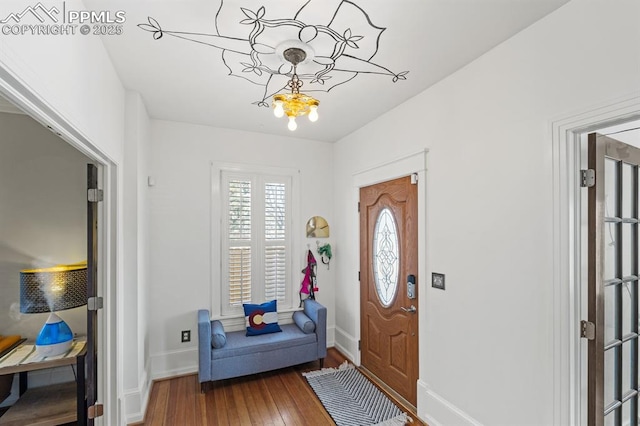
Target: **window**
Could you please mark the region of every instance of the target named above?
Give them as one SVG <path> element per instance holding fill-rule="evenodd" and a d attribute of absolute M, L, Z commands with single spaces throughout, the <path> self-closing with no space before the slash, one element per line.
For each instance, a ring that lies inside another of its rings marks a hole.
<path fill-rule="evenodd" d="M 222 315 L 242 313 L 242 304 L 247 302 L 260 303 L 264 301 L 277 299 L 279 306 L 286 307 L 291 305 L 292 282 L 291 269 L 292 178 L 288 176 L 257 174 L 221 170 L 221 192 L 221 275 Z"/>
<path fill-rule="evenodd" d="M 373 257 L 372 261 L 373 265 L 374 279 L 376 291 L 380 301 L 384 307 L 389 307 L 394 300 L 398 290 L 399 266 L 399 247 L 398 240 L 397 225 L 392 212 L 389 208 L 385 207 L 380 212 L 376 221 L 373 237 Z"/>

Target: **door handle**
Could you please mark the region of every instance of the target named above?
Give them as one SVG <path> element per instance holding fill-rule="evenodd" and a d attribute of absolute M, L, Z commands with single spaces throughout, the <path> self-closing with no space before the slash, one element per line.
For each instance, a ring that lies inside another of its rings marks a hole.
<path fill-rule="evenodd" d="M 403 307 L 400 308 L 405 312 L 410 313 L 415 313 L 417 311 L 416 307 L 412 304 L 409 308 Z"/>

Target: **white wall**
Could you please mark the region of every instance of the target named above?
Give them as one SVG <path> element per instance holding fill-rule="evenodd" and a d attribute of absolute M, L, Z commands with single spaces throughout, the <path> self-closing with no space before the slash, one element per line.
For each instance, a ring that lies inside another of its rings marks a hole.
<path fill-rule="evenodd" d="M 358 222 L 353 210 L 358 196 L 351 184 L 354 173 L 397 157 L 427 148 L 427 154 L 426 249 L 427 276 L 420 277 L 420 377 L 418 413 L 431 424 L 553 425 L 554 395 L 553 361 L 552 214 L 552 155 L 551 124 L 555 117 L 578 111 L 640 90 L 640 28 L 637 24 L 640 3 L 629 0 L 615 1 L 574 1 L 535 24 L 445 80 L 338 142 L 334 153 L 335 227 L 336 243 L 342 250 L 336 273 L 343 297 L 335 298 L 336 327 L 344 332 L 336 335 L 336 343 L 348 348 L 359 335 L 358 312 L 353 309 L 358 296 Z M 431 271 L 446 273 L 447 291 L 433 290 L 428 283 Z"/>
<path fill-rule="evenodd" d="M 147 304 L 149 255 L 148 250 L 148 189 L 147 184 L 149 153 L 150 122 L 142 98 L 138 93 L 127 92 L 126 101 L 126 143 L 124 149 L 124 203 L 123 232 L 126 237 L 124 241 L 123 281 L 122 294 L 119 302 L 125 314 L 120 343 L 122 350 L 123 366 L 120 387 L 123 397 L 124 411 L 127 423 L 142 420 L 150 389 L 148 338 L 147 320 L 148 316 Z"/>
<path fill-rule="evenodd" d="M 308 217 L 321 214 L 333 225 L 332 144 L 164 121 L 152 121 L 151 140 L 151 174 L 157 183 L 150 190 L 150 219 L 149 239 L 151 247 L 151 260 L 148 301 L 150 309 L 149 334 L 153 378 L 194 371 L 197 371 L 197 309 L 211 309 L 211 281 L 220 279 L 211 275 L 211 162 L 226 162 L 300 169 L 300 219 L 293 233 L 300 251 L 299 256 L 301 269 L 307 242 L 315 249 L 315 239 L 306 239 L 305 226 Z M 316 299 L 328 307 L 329 340 L 332 341 L 334 306 L 334 288 L 339 288 L 333 277 L 334 265 L 340 263 L 340 253 L 337 249 L 330 271 L 321 264 L 318 268 L 318 279 L 320 290 Z M 180 343 L 180 330 L 192 330 L 191 343 Z M 326 241 L 333 242 L 333 236 Z"/>

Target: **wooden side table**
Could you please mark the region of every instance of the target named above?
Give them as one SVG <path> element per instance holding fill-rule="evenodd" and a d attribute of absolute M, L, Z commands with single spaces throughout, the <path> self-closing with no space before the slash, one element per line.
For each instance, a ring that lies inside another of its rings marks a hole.
<path fill-rule="evenodd" d="M 45 426 L 53 426 L 76 421 L 78 426 L 86 426 L 87 421 L 86 410 L 86 394 L 85 371 L 86 341 L 74 341 L 75 355 L 27 362 L 33 359 L 28 357 L 16 365 L 2 366 L 13 352 L 0 359 L 0 375 L 19 373 L 20 398 L 0 419 L 0 426 L 16 426 L 20 425 Z M 76 382 L 70 382 L 29 389 L 28 384 L 28 372 L 76 364 Z M 24 344 L 17 348 L 27 353 L 30 345 Z"/>

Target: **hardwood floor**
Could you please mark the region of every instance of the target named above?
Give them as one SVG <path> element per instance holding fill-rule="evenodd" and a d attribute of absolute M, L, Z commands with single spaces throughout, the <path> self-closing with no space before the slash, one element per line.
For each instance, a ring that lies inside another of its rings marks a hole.
<path fill-rule="evenodd" d="M 206 393 L 202 394 L 196 375 L 188 375 L 154 382 L 151 393 L 144 422 L 134 424 L 138 426 L 178 426 L 243 425 L 334 425 L 334 423 L 300 372 L 315 370 L 319 368 L 318 361 L 275 371 L 233 379 L 224 380 L 215 382 Z M 330 347 L 324 365 L 326 367 L 338 367 L 346 358 L 338 351 Z M 413 414 L 414 424 L 421 424 Z"/>

